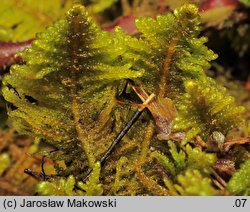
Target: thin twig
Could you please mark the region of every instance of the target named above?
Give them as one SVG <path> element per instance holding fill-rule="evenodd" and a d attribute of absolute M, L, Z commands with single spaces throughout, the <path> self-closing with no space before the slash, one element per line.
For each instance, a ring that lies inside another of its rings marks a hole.
<path fill-rule="evenodd" d="M 101 165 L 102 167 L 106 161 L 109 156 L 110 156 L 114 149 L 117 145 L 122 139 L 133 125 L 138 119 L 141 115 L 143 111 L 146 107 L 146 106 L 155 96 L 156 95 L 152 94 L 143 102 L 142 107 L 141 107 L 135 112 L 131 118 L 127 123 L 124 128 L 120 131 L 110 146 L 106 152 L 102 157 L 100 161 Z M 85 182 L 90 176 L 93 170 L 92 168 L 87 174 L 85 178 L 81 181 Z"/>

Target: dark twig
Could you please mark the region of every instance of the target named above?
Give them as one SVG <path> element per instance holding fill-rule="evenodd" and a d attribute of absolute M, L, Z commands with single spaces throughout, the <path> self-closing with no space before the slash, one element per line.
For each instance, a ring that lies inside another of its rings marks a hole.
<path fill-rule="evenodd" d="M 111 154 L 116 146 L 121 140 L 132 126 L 138 119 L 142 113 L 144 111 L 142 110 L 137 110 L 129 121 L 125 126 L 118 134 L 112 143 L 109 148 L 106 152 L 102 157 L 100 161 L 101 165 L 102 166 L 103 166 L 107 159 Z M 84 183 L 90 176 L 93 170 L 92 168 L 87 174 L 83 180 Z"/>
<path fill-rule="evenodd" d="M 44 167 L 45 163 L 45 160 L 46 156 L 43 156 L 42 159 L 41 164 L 41 168 L 43 170 L 39 173 L 34 171 L 30 169 L 25 169 L 24 172 L 25 173 L 29 175 L 35 179 L 39 181 L 46 181 L 49 177 L 50 176 L 46 175 Z"/>
<path fill-rule="evenodd" d="M 155 95 L 153 94 L 151 94 L 148 98 L 142 105 L 133 115 L 130 120 L 129 120 L 125 126 L 118 134 L 106 152 L 102 157 L 100 160 L 101 165 L 102 167 L 107 160 L 109 156 L 110 156 L 114 149 L 117 145 L 122 139 L 133 125 L 138 119 L 141 115 L 143 111 L 146 107 L 147 104 L 153 99 Z M 90 176 L 93 170 L 92 168 L 87 174 L 83 180 L 84 183 Z"/>
<path fill-rule="evenodd" d="M 41 167 L 42 169 L 41 175 L 45 178 L 43 179 L 46 180 L 46 175 L 44 167 L 45 163 L 45 157 L 47 156 L 43 156 L 42 159 Z"/>
<path fill-rule="evenodd" d="M 24 172 L 25 173 L 32 177 L 38 181 L 44 181 L 44 177 L 42 173 L 39 173 L 32 170 L 28 168 L 29 169 L 25 169 Z"/>

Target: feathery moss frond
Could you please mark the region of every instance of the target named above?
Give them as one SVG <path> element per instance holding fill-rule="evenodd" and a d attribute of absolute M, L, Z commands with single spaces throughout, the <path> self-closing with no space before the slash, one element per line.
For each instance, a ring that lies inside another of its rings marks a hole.
<path fill-rule="evenodd" d="M 174 14 L 168 13 L 165 15 L 159 15 L 156 20 L 152 18 L 146 17 L 137 20 L 136 24 L 138 31 L 142 33 L 139 40 L 125 35 L 118 31 L 118 36 L 124 37 L 127 46 L 127 50 L 124 55 L 124 60 L 133 61 L 133 68 L 137 70 L 145 70 L 145 73 L 139 82 L 151 93 L 159 94 L 162 97 L 168 97 L 174 100 L 179 97 L 181 91 L 183 92 L 182 82 L 188 78 L 198 78 L 203 75 L 204 77 L 203 68 L 210 68 L 209 61 L 217 58 L 217 56 L 203 44 L 208 40 L 204 37 L 198 38 L 200 30 L 199 24 L 200 23 L 197 6 L 190 4 L 186 4 L 179 8 L 175 9 Z"/>
<path fill-rule="evenodd" d="M 189 145 L 188 144 L 185 148 L 186 154 L 188 155 L 187 162 L 187 167 L 190 169 L 196 169 L 202 171 L 206 173 L 210 172 L 210 168 L 213 166 L 217 159 L 216 154 L 212 153 L 207 153 L 203 151 L 202 150 L 201 148 L 197 147 L 193 148 Z"/>
<path fill-rule="evenodd" d="M 212 186 L 212 182 L 210 178 L 202 176 L 202 174 L 197 170 L 187 170 L 184 175 L 180 175 L 177 177 L 178 181 L 178 184 L 175 184 L 174 186 L 177 191 L 183 196 L 210 196 L 219 195 L 219 192 Z"/>
<path fill-rule="evenodd" d="M 198 134 L 202 136 L 202 138 L 206 140 L 214 131 L 218 131 L 226 135 L 229 130 L 235 127 L 240 126 L 245 123 L 244 122 L 240 114 L 244 111 L 244 107 L 237 107 L 234 103 L 234 99 L 226 94 L 226 89 L 221 86 L 216 84 L 214 80 L 207 77 L 204 77 L 199 80 L 188 80 L 184 83 L 186 92 L 180 99 L 177 105 L 179 116 L 174 120 L 173 125 L 173 129 L 176 131 L 181 131 L 179 130 L 187 131 L 185 141 L 191 140 L 194 136 Z"/>
<path fill-rule="evenodd" d="M 168 144 L 170 148 L 169 151 L 170 152 L 176 166 L 177 173 L 178 172 L 179 172 L 183 170 L 185 168 L 186 164 L 186 156 L 183 150 L 180 150 L 178 151 L 176 146 L 174 142 L 169 141 Z"/>
<path fill-rule="evenodd" d="M 152 157 L 158 160 L 171 175 L 174 176 L 176 175 L 176 169 L 174 163 L 171 161 L 170 160 L 167 156 L 162 153 L 158 152 L 154 151 L 156 152 L 152 152 L 151 154 L 151 158 Z"/>
<path fill-rule="evenodd" d="M 152 151 L 151 156 L 157 159 L 165 168 L 169 173 L 170 171 L 171 176 L 174 177 L 178 174 L 187 169 L 196 169 L 200 171 L 205 173 L 209 173 L 210 172 L 210 168 L 213 166 L 217 159 L 216 154 L 212 153 L 208 153 L 204 152 L 201 148 L 197 147 L 192 148 L 190 145 L 186 145 L 186 146 L 179 150 L 177 150 L 177 146 L 174 142 L 170 141 L 168 143 L 169 147 L 169 151 L 171 155 L 172 159 L 171 161 L 169 156 L 168 157 L 158 152 L 153 152 Z"/>
<path fill-rule="evenodd" d="M 119 52 L 113 53 L 114 43 L 110 34 L 102 31 L 93 22 L 88 16 L 83 6 L 79 5 L 75 5 L 67 14 L 66 18 L 56 23 L 45 32 L 38 35 L 31 48 L 20 54 L 27 61 L 27 65 L 19 65 L 13 66 L 10 72 L 4 79 L 3 95 L 8 102 L 12 103 L 14 107 L 9 108 L 9 116 L 13 126 L 22 134 L 30 134 L 43 139 L 65 153 L 70 155 L 69 158 L 58 158 L 56 159 L 66 160 L 74 158 L 81 161 L 85 161 L 87 156 L 89 165 L 93 166 L 96 159 L 104 152 L 106 147 L 102 148 L 97 144 L 108 145 L 112 140 L 113 135 L 108 133 L 112 128 L 113 121 L 110 117 L 113 109 L 116 105 L 116 97 L 119 87 L 120 79 L 129 78 L 135 78 L 141 76 L 142 72 L 129 70 L 131 64 L 123 64 L 118 60 Z"/>

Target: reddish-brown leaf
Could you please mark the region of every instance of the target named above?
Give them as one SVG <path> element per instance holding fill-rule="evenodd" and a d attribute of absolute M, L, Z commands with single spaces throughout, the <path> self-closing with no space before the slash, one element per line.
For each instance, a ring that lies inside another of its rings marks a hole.
<path fill-rule="evenodd" d="M 15 42 L 17 43 L 9 42 L 1 42 L 0 40 L 0 69 L 2 69 L 13 64 L 22 62 L 22 60 L 20 57 L 16 56 L 15 57 L 16 53 L 23 51 L 26 48 L 31 47 L 32 41 L 35 39 L 31 39 L 23 42 Z"/>

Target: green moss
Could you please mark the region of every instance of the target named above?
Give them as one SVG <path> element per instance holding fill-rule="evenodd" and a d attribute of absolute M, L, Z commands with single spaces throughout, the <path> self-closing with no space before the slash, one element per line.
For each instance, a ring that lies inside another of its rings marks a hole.
<path fill-rule="evenodd" d="M 205 152 L 200 148 L 199 147 L 191 148 L 191 146 L 187 145 L 185 149 L 188 156 L 187 163 L 187 167 L 192 169 L 196 169 L 205 172 L 205 173 L 210 172 L 210 168 L 213 166 L 217 159 L 216 154 L 212 153 L 207 153 Z"/>
<path fill-rule="evenodd" d="M 218 57 L 203 44 L 208 40 L 204 37 L 198 37 L 200 30 L 200 21 L 197 6 L 190 4 L 186 4 L 181 7 L 175 9 L 174 13 L 168 13 L 165 15 L 160 15 L 155 19 L 146 17 L 136 20 L 136 25 L 141 35 L 139 40 L 126 35 L 119 31 L 117 32 L 117 36 L 121 37 L 125 41 L 123 59 L 133 63 L 133 69 L 138 70 L 145 70 L 145 74 L 140 79 L 140 84 L 150 92 L 164 97 L 168 97 L 176 101 L 184 91 L 182 84 L 186 80 L 192 78 L 198 79 L 204 75 L 203 69 L 206 69 L 210 67 L 209 61 L 216 59 Z"/>
<path fill-rule="evenodd" d="M 182 150 L 180 150 L 178 151 L 175 143 L 171 142 L 167 143 L 169 144 L 170 150 L 169 150 L 174 161 L 176 166 L 177 172 L 179 172 L 183 170 L 185 168 L 186 164 L 186 156 L 184 151 Z"/>
<path fill-rule="evenodd" d="M 73 191 L 75 184 L 75 180 L 73 176 L 70 176 L 66 179 L 61 178 L 57 179 L 54 179 L 51 181 L 39 183 L 37 187 L 37 191 L 38 191 L 40 195 L 44 195 L 44 196 L 48 195 L 61 196 L 74 196 L 77 194 Z"/>
<path fill-rule="evenodd" d="M 250 195 L 250 159 L 246 160 L 241 166 L 239 170 L 236 171 L 236 172 L 230 180 L 227 187 L 228 187 L 229 191 L 237 195 Z"/>
<path fill-rule="evenodd" d="M 100 0 L 94 0 L 92 1 L 93 3 L 88 7 L 88 11 L 91 13 L 95 13 L 93 14 L 101 12 L 110 7 L 119 0 L 104 0 L 106 1 Z"/>
<path fill-rule="evenodd" d="M 64 160 L 72 160 L 72 157 L 83 161 L 87 158 L 90 166 L 93 166 L 95 160 L 104 150 L 97 146 L 95 141 L 96 139 L 100 142 L 110 142 L 110 136 L 106 140 L 104 135 L 101 139 L 98 134 L 102 131 L 105 125 L 107 135 L 113 122 L 109 118 L 115 105 L 115 98 L 118 92 L 119 80 L 125 78 L 132 78 L 141 76 L 142 72 L 129 70 L 131 64 L 123 64 L 118 61 L 119 54 L 112 51 L 115 45 L 110 34 L 104 32 L 98 27 L 93 22 L 88 16 L 83 6 L 75 5 L 67 14 L 66 18 L 58 22 L 44 33 L 38 35 L 31 48 L 20 54 L 27 61 L 27 65 L 22 66 L 20 65 L 12 66 L 11 73 L 4 78 L 4 83 L 3 94 L 6 100 L 12 103 L 17 109 L 9 110 L 9 117 L 12 124 L 20 133 L 32 135 L 44 139 L 49 143 L 69 154 Z M 82 146 L 78 150 L 68 151 L 70 149 L 74 149 L 78 145 Z M 92 133 L 91 139 L 86 138 Z"/>
<path fill-rule="evenodd" d="M 247 5 L 248 6 L 250 6 L 250 1 L 248 0 L 241 0 L 239 1 Z"/>
<path fill-rule="evenodd" d="M 22 0 L 18 1 L 12 0 L 2 0 L 0 10 L 0 40 L 9 41 L 23 41 L 34 37 L 37 32 L 40 32 L 46 29 L 46 27 L 50 25 L 59 18 L 61 18 L 66 11 L 71 7 L 72 1 L 66 1 L 66 4 L 62 4 L 62 0 L 46 1 L 41 0 L 37 0 L 35 4 L 30 0 Z"/>
<path fill-rule="evenodd" d="M 43 33 L 38 35 L 31 48 L 20 54 L 27 64 L 12 66 L 9 74 L 3 78 L 3 96 L 10 103 L 8 108 L 9 122 L 20 134 L 26 134 L 35 137 L 43 145 L 49 144 L 50 149 L 42 152 L 48 159 L 65 164 L 65 168 L 55 165 L 58 176 L 38 184 L 38 192 L 43 195 L 200 195 L 214 195 L 218 194 L 209 176 L 211 168 L 217 159 L 216 154 L 204 152 L 200 147 L 193 147 L 185 144 L 199 134 L 205 142 L 215 130 L 225 134 L 233 128 L 245 125 L 241 115 L 243 108 L 235 106 L 233 98 L 225 95 L 225 89 L 206 76 L 204 71 L 210 67 L 210 61 L 218 57 L 203 44 L 208 40 L 199 36 L 200 31 L 198 10 L 195 5 L 187 4 L 155 19 L 143 18 L 137 20 L 136 24 L 140 33 L 137 38 L 129 36 L 119 29 L 113 34 L 102 31 L 87 14 L 85 7 L 78 4 L 70 9 L 65 18 L 57 22 Z M 138 97 L 126 83 L 126 79 L 130 79 L 145 91 L 156 95 L 153 108 L 158 116 L 152 116 L 152 110 L 145 112 L 124 137 L 104 166 L 100 167 L 98 162 L 117 134 L 131 117 L 136 108 L 131 105 L 117 103 L 117 99 L 127 101 L 138 102 Z M 185 134 L 185 139 L 179 136 L 180 143 L 175 143 L 166 138 L 160 140 L 157 136 L 159 127 L 165 128 L 163 119 L 167 119 L 169 130 L 173 136 Z M 170 105 L 177 106 L 178 114 L 174 122 L 161 114 L 161 110 L 168 111 L 172 117 Z M 93 167 L 93 172 L 86 183 L 80 182 Z M 159 104 L 167 100 L 168 104 Z M 163 126 L 157 126 L 160 120 Z M 168 146 L 164 140 L 168 140 Z"/>
<path fill-rule="evenodd" d="M 219 192 L 212 186 L 212 182 L 210 178 L 202 176 L 202 174 L 197 170 L 187 170 L 184 175 L 180 175 L 177 177 L 178 181 L 179 184 L 175 184 L 175 189 L 183 196 L 210 196 L 219 195 Z"/>
<path fill-rule="evenodd" d="M 100 162 L 96 163 L 93 169 L 93 171 L 90 177 L 86 183 L 87 184 L 85 184 L 81 182 L 78 183 L 78 186 L 86 192 L 85 195 L 90 196 L 98 196 L 103 194 L 103 188 L 101 183 L 100 185 L 99 179 L 100 175 L 100 171 L 101 167 L 100 166 Z"/>
<path fill-rule="evenodd" d="M 190 141 L 193 137 L 197 135 L 201 135 L 204 140 L 207 140 L 213 131 L 218 131 L 226 135 L 230 129 L 241 126 L 244 126 L 244 120 L 241 115 L 244 111 L 244 107 L 236 107 L 234 102 L 234 98 L 226 94 L 226 89 L 221 86 L 216 84 L 214 80 L 207 77 L 199 79 L 199 81 L 193 80 L 189 80 L 184 83 L 186 92 L 180 99 L 177 105 L 179 115 L 176 119 L 173 124 L 173 129 L 176 131 L 183 130 L 187 131 L 186 139 L 182 142 Z"/>
<path fill-rule="evenodd" d="M 2 176 L 2 175 L 10 165 L 11 164 L 11 160 L 9 154 L 7 153 L 1 153 L 0 156 L 0 176 Z"/>
<path fill-rule="evenodd" d="M 207 153 L 203 151 L 200 147 L 195 147 L 193 148 L 189 145 L 187 145 L 178 151 L 177 149 L 177 145 L 169 140 L 168 144 L 170 148 L 169 149 L 169 150 L 172 160 L 168 157 L 158 152 L 153 152 L 152 151 L 151 156 L 157 159 L 165 168 L 167 170 L 170 172 L 171 176 L 175 177 L 178 174 L 187 169 L 196 169 L 204 173 L 208 173 L 210 172 L 210 168 L 213 166 L 217 159 L 216 154 L 212 153 Z"/>
<path fill-rule="evenodd" d="M 164 167 L 166 171 L 170 172 L 171 175 L 174 176 L 176 175 L 176 169 L 174 163 L 171 161 L 170 160 L 167 156 L 159 152 L 152 152 L 151 155 L 151 157 L 156 158 Z"/>

